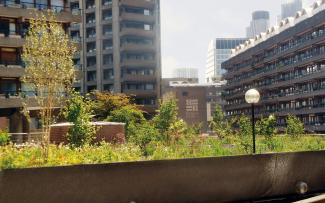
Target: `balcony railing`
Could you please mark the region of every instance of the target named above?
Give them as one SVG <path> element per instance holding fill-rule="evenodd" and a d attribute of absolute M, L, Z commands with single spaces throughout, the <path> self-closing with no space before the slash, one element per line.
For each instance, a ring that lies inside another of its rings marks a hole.
<path fill-rule="evenodd" d="M 18 4 L 16 0 L 0 0 L 0 5 L 3 5 L 8 7 L 23 8 L 34 8 L 40 10 L 51 10 L 54 12 L 59 13 L 63 11 L 70 11 L 70 9 L 69 7 L 53 5 L 36 3 L 33 3 L 21 1 Z M 74 10 L 75 13 L 76 11 L 76 9 L 72 9 Z"/>

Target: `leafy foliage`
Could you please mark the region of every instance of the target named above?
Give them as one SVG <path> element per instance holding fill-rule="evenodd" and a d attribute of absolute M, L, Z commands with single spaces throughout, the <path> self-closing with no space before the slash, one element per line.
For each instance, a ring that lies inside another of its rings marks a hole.
<path fill-rule="evenodd" d="M 275 116 L 272 115 L 267 118 L 263 118 L 257 122 L 257 128 L 258 134 L 264 136 L 265 138 L 266 143 L 269 148 L 270 149 L 274 149 L 274 144 L 273 139 L 275 135 L 276 131 L 276 120 Z"/>
<path fill-rule="evenodd" d="M 243 148 L 246 153 L 251 153 L 252 151 L 252 128 L 250 119 L 246 116 L 242 115 L 239 120 L 238 122 L 240 130 L 239 131 L 239 143 L 242 148 Z"/>
<path fill-rule="evenodd" d="M 286 133 L 292 137 L 296 137 L 301 135 L 305 133 L 304 125 L 301 121 L 300 119 L 293 115 L 289 115 L 287 118 L 286 123 L 287 121 Z"/>
<path fill-rule="evenodd" d="M 178 110 L 176 101 L 174 98 L 170 98 L 161 102 L 160 107 L 158 111 L 158 114 L 153 118 L 153 122 L 156 128 L 159 132 L 161 134 L 162 138 L 165 142 L 169 142 L 171 141 L 170 132 L 172 125 L 174 125 L 178 120 Z"/>
<path fill-rule="evenodd" d="M 76 92 L 72 92 L 71 97 L 68 101 L 67 104 L 63 110 L 63 114 L 66 120 L 74 124 L 70 128 L 67 136 L 70 146 L 76 147 L 80 147 L 91 143 L 96 133 L 96 127 L 91 124 L 93 110 L 92 112 L 93 102 L 90 100 L 82 96 Z"/>
<path fill-rule="evenodd" d="M 99 119 L 106 119 L 111 115 L 112 111 L 120 110 L 121 109 L 125 107 L 130 110 L 131 109 L 137 109 L 137 106 L 135 105 L 130 97 L 124 94 L 114 94 L 107 92 L 93 92 L 92 95 L 95 102 L 96 102 L 94 106 L 94 111 L 98 118 Z"/>
<path fill-rule="evenodd" d="M 210 126 L 211 127 L 213 131 L 215 131 L 220 138 L 224 138 L 230 136 L 233 134 L 231 124 L 225 117 L 221 107 L 220 105 L 217 105 L 213 116 L 213 120 L 211 121 Z"/>
<path fill-rule="evenodd" d="M 155 142 L 159 140 L 159 132 L 154 126 L 151 122 L 146 121 L 140 124 L 132 123 L 131 123 L 128 128 L 129 136 L 129 142 L 133 143 L 138 146 L 139 146 L 142 151 L 143 155 L 147 155 L 151 153 L 149 151 L 152 149 L 148 149 L 148 145 Z"/>
<path fill-rule="evenodd" d="M 134 124 L 140 124 L 144 122 L 145 120 L 144 116 L 142 111 L 135 107 L 130 105 L 128 105 L 115 110 L 111 111 L 110 116 L 108 116 L 107 120 L 113 122 L 120 122 L 125 123 L 127 131 L 127 135 L 129 134 L 128 129 L 129 129 L 129 125 Z"/>
<path fill-rule="evenodd" d="M 0 146 L 3 146 L 9 144 L 10 140 L 10 134 L 6 131 L 0 130 Z"/>
<path fill-rule="evenodd" d="M 46 15 L 42 14 L 35 19 L 30 19 L 30 26 L 24 43 L 22 58 L 26 65 L 25 74 L 22 81 L 31 86 L 36 93 L 36 98 L 40 108 L 40 113 L 44 136 L 43 143 L 45 151 L 45 155 L 47 155 L 47 150 L 50 140 L 50 126 L 53 122 L 54 118 L 53 113 L 53 109 L 61 105 L 63 99 L 65 99 L 65 94 L 71 87 L 74 80 L 75 74 L 72 58 L 75 51 L 75 47 L 70 40 L 68 36 L 63 29 L 62 25 L 58 23 L 54 14 L 50 12 Z"/>

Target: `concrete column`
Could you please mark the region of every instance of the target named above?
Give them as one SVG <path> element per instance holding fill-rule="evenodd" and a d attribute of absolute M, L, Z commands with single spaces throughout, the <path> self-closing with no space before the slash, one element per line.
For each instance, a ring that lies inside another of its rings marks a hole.
<path fill-rule="evenodd" d="M 121 71 L 120 62 L 121 58 L 120 53 L 120 23 L 119 18 L 120 14 L 119 10 L 119 0 L 113 0 L 112 3 L 112 16 L 113 40 L 113 54 L 114 74 L 114 92 L 116 93 L 120 93 L 121 91 Z"/>

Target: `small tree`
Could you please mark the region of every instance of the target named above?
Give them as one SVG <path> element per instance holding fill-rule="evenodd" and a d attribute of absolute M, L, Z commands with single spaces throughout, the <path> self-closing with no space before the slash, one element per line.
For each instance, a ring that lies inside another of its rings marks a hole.
<path fill-rule="evenodd" d="M 286 134 L 291 136 L 292 137 L 296 137 L 300 135 L 304 134 L 305 130 L 304 128 L 304 124 L 302 123 L 300 119 L 293 115 L 288 115 L 286 122 L 287 122 L 286 133 Z"/>
<path fill-rule="evenodd" d="M 67 121 L 73 124 L 69 129 L 69 133 L 68 131 L 67 137 L 69 144 L 73 147 L 80 147 L 91 143 L 95 136 L 96 132 L 96 127 L 91 124 L 92 116 L 93 110 L 92 112 L 93 102 L 90 100 L 82 96 L 76 92 L 71 93 L 72 97 L 67 102 L 67 104 L 63 110 L 63 115 Z"/>
<path fill-rule="evenodd" d="M 161 102 L 160 109 L 159 107 L 158 113 L 153 119 L 153 123 L 160 133 L 161 136 L 164 141 L 168 142 L 171 140 L 170 135 L 170 129 L 173 123 L 176 123 L 178 119 L 178 112 L 177 103 L 175 99 L 174 98 L 170 98 Z"/>
<path fill-rule="evenodd" d="M 50 12 L 46 15 L 42 14 L 35 19 L 30 19 L 30 26 L 24 44 L 22 57 L 26 66 L 25 74 L 22 81 L 30 85 L 36 91 L 36 99 L 40 108 L 40 112 L 43 134 L 43 144 L 46 157 L 50 138 L 50 125 L 54 122 L 53 109 L 56 107 L 60 107 L 67 91 L 71 88 L 75 76 L 75 72 L 72 58 L 75 51 L 75 47 L 70 41 L 61 24 L 57 23 L 56 17 Z"/>
<path fill-rule="evenodd" d="M 274 144 L 273 139 L 276 132 L 276 120 L 275 116 L 272 115 L 267 118 L 263 118 L 259 121 L 257 123 L 258 134 L 259 134 L 265 137 L 266 145 L 267 143 L 268 148 L 273 150 L 274 148 Z"/>
<path fill-rule="evenodd" d="M 210 124 L 210 127 L 217 133 L 220 138 L 223 138 L 230 135 L 232 133 L 231 126 L 231 125 L 225 117 L 221 107 L 220 105 L 217 105 L 213 116 L 213 119 Z"/>
<path fill-rule="evenodd" d="M 251 120 L 246 116 L 242 115 L 239 120 L 238 122 L 239 126 L 239 143 L 242 148 L 243 148 L 246 153 L 248 153 L 252 152 L 252 133 Z"/>

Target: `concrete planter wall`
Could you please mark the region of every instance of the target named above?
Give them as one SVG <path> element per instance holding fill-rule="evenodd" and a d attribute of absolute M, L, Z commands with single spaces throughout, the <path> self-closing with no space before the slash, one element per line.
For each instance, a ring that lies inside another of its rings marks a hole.
<path fill-rule="evenodd" d="M 249 156 L 179 160 L 126 163 L 118 163 L 102 165 L 91 165 L 50 168 L 40 168 L 16 170 L 7 170 L 0 172 L 0 202 L 10 203 L 27 202 L 57 202 L 81 203 L 85 202 L 100 203 L 128 203 L 132 202 L 141 203 L 203 203 L 230 202 L 292 195 L 296 194 L 296 184 L 301 181 L 306 182 L 309 188 L 309 193 L 325 192 L 325 152 L 306 152 L 302 153 L 273 154 Z"/>
<path fill-rule="evenodd" d="M 112 143 L 124 143 L 125 141 L 125 125 L 124 123 L 104 122 L 93 122 L 92 124 L 96 126 L 98 129 L 96 135 L 96 139 L 93 141 L 98 142 L 104 141 Z M 64 143 L 62 144 L 67 144 L 67 141 L 66 136 L 69 130 L 69 128 L 74 124 L 68 123 L 60 123 L 51 126 L 51 133 L 50 138 L 52 143 L 59 144 Z"/>

